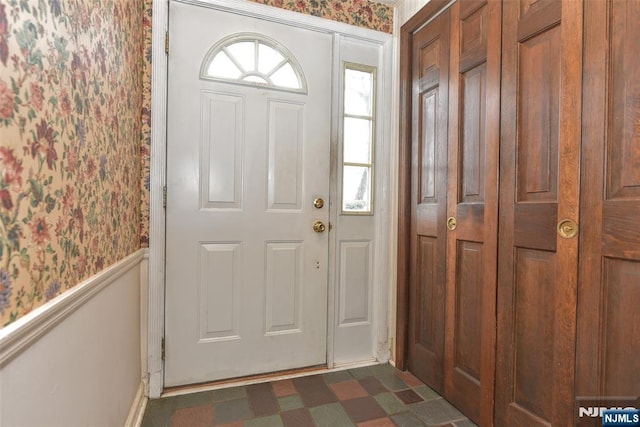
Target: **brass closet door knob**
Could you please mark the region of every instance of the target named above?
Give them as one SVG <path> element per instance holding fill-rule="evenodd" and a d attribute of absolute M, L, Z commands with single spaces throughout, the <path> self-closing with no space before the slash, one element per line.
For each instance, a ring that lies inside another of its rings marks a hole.
<path fill-rule="evenodd" d="M 560 236 L 567 239 L 575 237 L 578 234 L 579 228 L 578 224 L 574 221 L 570 219 L 564 219 L 558 223 L 557 230 Z"/>

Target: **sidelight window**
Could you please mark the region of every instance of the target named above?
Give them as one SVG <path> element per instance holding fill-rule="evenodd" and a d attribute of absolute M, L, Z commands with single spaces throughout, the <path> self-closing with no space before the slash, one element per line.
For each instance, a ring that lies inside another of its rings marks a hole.
<path fill-rule="evenodd" d="M 230 36 L 220 41 L 209 50 L 201 67 L 200 76 L 204 79 L 219 81 L 305 93 L 307 92 L 306 82 L 300 66 L 294 56 L 283 46 L 274 40 L 258 34 L 244 33 Z"/>
<path fill-rule="evenodd" d="M 342 167 L 342 212 L 353 214 L 372 214 L 372 209 L 375 120 L 375 67 L 346 63 L 344 69 L 343 114 L 343 121 L 342 144 L 343 148 Z"/>

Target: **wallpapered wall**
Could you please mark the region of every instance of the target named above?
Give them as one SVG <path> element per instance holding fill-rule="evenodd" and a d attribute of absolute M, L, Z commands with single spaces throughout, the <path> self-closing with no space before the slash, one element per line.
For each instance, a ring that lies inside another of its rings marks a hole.
<path fill-rule="evenodd" d="M 141 26 L 144 5 L 136 0 L 0 0 L 0 325 L 6 325 L 71 287 L 140 248 L 140 142 L 141 134 L 143 42 Z"/>
<path fill-rule="evenodd" d="M 376 30 L 384 32 L 391 33 L 393 29 L 393 8 L 388 5 L 367 0 L 257 0 L 250 0 L 255 2 L 269 5 L 324 18 L 357 26 Z"/>
<path fill-rule="evenodd" d="M 151 88 L 152 66 L 152 0 L 144 0 L 143 25 L 144 48 L 143 53 L 143 67 L 142 116 L 141 143 L 140 147 L 141 163 L 140 191 L 141 205 L 140 238 L 141 247 L 149 247 L 150 196 L 150 178 L 151 156 Z"/>

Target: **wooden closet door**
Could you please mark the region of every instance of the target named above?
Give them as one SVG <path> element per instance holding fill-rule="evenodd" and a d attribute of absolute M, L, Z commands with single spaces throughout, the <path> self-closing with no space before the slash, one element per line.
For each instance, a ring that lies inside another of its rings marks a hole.
<path fill-rule="evenodd" d="M 580 280 L 578 302 L 577 394 L 585 406 L 638 406 L 640 393 L 640 72 L 640 3 L 636 0 L 587 1 L 585 5 L 585 50 L 580 251 Z M 599 418 L 590 419 L 583 417 L 578 420 L 580 425 L 602 425 Z M 636 396 L 636 400 L 610 399 L 616 396 Z"/>
<path fill-rule="evenodd" d="M 448 215 L 456 220 L 456 227 L 448 232 L 445 346 L 445 397 L 476 423 L 491 425 L 493 416 L 495 353 L 497 249 L 498 191 L 498 155 L 500 116 L 500 66 L 501 0 L 459 0 L 452 8 L 449 128 L 448 197 Z"/>
<path fill-rule="evenodd" d="M 496 426 L 572 426 L 574 419 L 574 389 L 577 264 L 578 238 L 561 238 L 557 232 L 558 222 L 565 220 L 578 221 L 582 50 L 582 1 L 516 0 L 503 2 L 503 48 L 500 189 L 497 364 L 496 369 Z M 562 231 L 570 231 L 566 224 Z"/>
<path fill-rule="evenodd" d="M 447 10 L 425 27 L 414 34 L 412 43 L 412 123 L 411 206 L 411 262 L 410 267 L 408 360 L 409 368 L 417 377 L 442 394 L 443 386 L 444 311 L 446 264 L 446 196 L 448 89 L 449 67 L 449 11 Z"/>

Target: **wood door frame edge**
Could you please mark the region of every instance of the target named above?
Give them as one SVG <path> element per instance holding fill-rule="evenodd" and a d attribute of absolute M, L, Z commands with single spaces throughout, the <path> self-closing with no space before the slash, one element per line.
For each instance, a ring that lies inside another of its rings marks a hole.
<path fill-rule="evenodd" d="M 400 94 L 398 180 L 398 239 L 397 262 L 396 334 L 395 367 L 405 371 L 408 367 L 409 297 L 411 241 L 410 231 L 411 217 L 411 153 L 412 103 L 411 96 L 412 82 L 411 78 L 412 72 L 412 37 L 415 32 L 421 29 L 451 6 L 454 1 L 450 0 L 431 0 L 402 26 L 400 30 Z"/>

